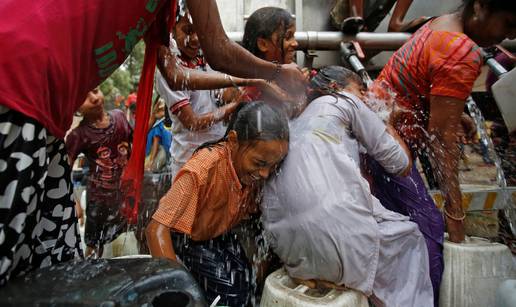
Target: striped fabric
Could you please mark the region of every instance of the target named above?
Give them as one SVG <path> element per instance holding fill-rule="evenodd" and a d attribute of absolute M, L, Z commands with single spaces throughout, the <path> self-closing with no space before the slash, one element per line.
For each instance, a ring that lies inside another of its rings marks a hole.
<path fill-rule="evenodd" d="M 237 224 L 250 213 L 257 211 L 250 189 L 241 185 L 231 161 L 231 151 L 225 142 L 212 147 L 202 149 L 194 155 L 180 170 L 174 180 L 172 187 L 160 201 L 159 207 L 153 216 L 153 219 L 175 231 L 191 235 L 193 240 L 200 241 L 212 239 L 224 233 Z"/>
<path fill-rule="evenodd" d="M 479 74 L 482 64 L 482 59 L 480 49 L 472 40 L 463 33 L 442 31 L 434 31 L 430 29 L 431 21 L 414 34 L 391 58 L 380 74 L 373 87 L 377 90 L 386 86 L 396 94 L 396 104 L 411 111 L 412 118 L 406 118 L 403 122 L 409 125 L 417 125 L 421 127 L 426 127 L 426 120 L 430 95 L 442 96 L 460 99 L 466 99 L 472 91 L 473 85 Z M 410 138 L 419 137 L 418 135 L 403 135 Z M 409 129 L 409 134 L 415 133 Z"/>

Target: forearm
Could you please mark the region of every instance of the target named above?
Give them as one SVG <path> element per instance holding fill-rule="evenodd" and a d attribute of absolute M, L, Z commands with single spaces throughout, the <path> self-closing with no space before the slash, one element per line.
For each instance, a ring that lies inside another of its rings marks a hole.
<path fill-rule="evenodd" d="M 450 213 L 455 213 L 458 217 L 462 212 L 462 199 L 458 176 L 459 151 L 456 139 L 449 137 L 441 137 L 437 136 L 430 144 L 430 159 L 439 185 L 445 199 L 445 204 Z"/>
<path fill-rule="evenodd" d="M 171 90 L 183 90 L 187 88 L 191 90 L 208 90 L 232 87 L 233 86 L 246 86 L 259 84 L 262 81 L 258 79 L 245 79 L 234 77 L 219 73 L 213 72 L 206 72 L 187 68 L 180 65 L 177 61 L 176 57 L 171 53 L 169 48 L 165 46 L 160 46 L 158 56 L 158 68 Z"/>
<path fill-rule="evenodd" d="M 274 75 L 276 68 L 276 64 L 259 59 L 243 48 L 229 39 L 225 33 L 221 23 L 216 2 L 215 0 L 187 0 L 189 10 L 193 20 L 194 30 L 198 34 L 204 54 L 212 67 L 216 70 L 231 74 L 239 77 L 248 78 L 258 78 L 269 79 Z"/>
<path fill-rule="evenodd" d="M 411 5 L 413 1 L 414 0 L 398 0 L 396 4 L 391 18 L 388 27 L 388 31 L 399 31 L 403 24 L 403 21 L 405 17 L 407 12 Z"/>
<path fill-rule="evenodd" d="M 217 109 L 216 111 L 197 116 L 192 114 L 193 118 L 186 120 L 181 120 L 182 124 L 188 129 L 192 131 L 197 131 L 202 130 L 208 128 L 221 121 L 228 119 L 231 114 L 235 111 L 239 104 L 235 102 L 231 102 Z"/>
<path fill-rule="evenodd" d="M 169 228 L 159 223 L 152 219 L 146 229 L 146 236 L 148 247 L 152 256 L 155 257 L 165 257 L 173 260 L 177 260 L 175 252 L 173 248 L 172 241 Z"/>
<path fill-rule="evenodd" d="M 150 162 L 151 166 L 157 154 L 159 147 L 159 138 L 155 137 L 153 140 L 153 141 L 149 157 Z"/>

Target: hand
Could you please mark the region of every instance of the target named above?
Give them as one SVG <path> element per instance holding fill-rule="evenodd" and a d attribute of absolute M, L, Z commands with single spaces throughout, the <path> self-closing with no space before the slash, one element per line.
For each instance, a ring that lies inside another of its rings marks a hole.
<path fill-rule="evenodd" d="M 464 144 L 466 144 L 475 143 L 476 141 L 475 137 L 477 132 L 477 128 L 475 123 L 473 119 L 468 115 L 464 113 L 461 116 L 461 122 L 459 134 L 461 136 L 461 140 L 460 141 Z"/>
<path fill-rule="evenodd" d="M 304 95 L 304 91 L 297 95 L 291 95 L 285 91 L 273 82 L 264 82 L 256 86 L 261 90 L 262 94 L 264 100 L 278 103 L 285 107 L 284 109 L 288 116 L 292 118 L 298 115 L 303 111 L 306 106 L 306 96 Z"/>
<path fill-rule="evenodd" d="M 274 81 L 281 87 L 290 94 L 299 93 L 305 93 L 308 82 L 307 78 L 301 71 L 296 64 L 293 63 L 289 64 L 285 64 L 281 65 L 281 68 L 278 75 Z"/>

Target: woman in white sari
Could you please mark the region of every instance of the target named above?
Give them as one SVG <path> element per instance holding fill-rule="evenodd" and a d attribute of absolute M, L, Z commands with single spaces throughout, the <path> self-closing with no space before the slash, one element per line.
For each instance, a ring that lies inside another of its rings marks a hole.
<path fill-rule="evenodd" d="M 284 263 L 289 275 L 296 278 L 322 280 L 356 289 L 371 297 L 376 306 L 433 306 L 432 286 L 430 281 L 427 250 L 424 239 L 416 224 L 408 221 L 408 217 L 389 211 L 371 194 L 368 183 L 360 173 L 359 149 L 363 148 L 387 170 L 394 174 L 403 174 L 412 168 L 408 151 L 402 142 L 361 100 L 363 89 L 361 79 L 354 73 L 342 67 L 331 66 L 322 69 L 311 81 L 311 98 L 315 98 L 291 125 L 289 152 L 279 171 L 267 184 L 264 191 L 262 209 L 265 229 L 272 235 L 274 250 Z"/>

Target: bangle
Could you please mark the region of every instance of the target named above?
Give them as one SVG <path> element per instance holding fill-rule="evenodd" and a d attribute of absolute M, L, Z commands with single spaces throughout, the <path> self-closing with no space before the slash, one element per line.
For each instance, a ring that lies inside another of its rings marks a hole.
<path fill-rule="evenodd" d="M 232 77 L 233 76 L 231 76 L 227 74 L 225 74 L 225 79 L 230 81 L 233 87 L 237 89 L 239 89 L 239 86 L 237 85 Z"/>
<path fill-rule="evenodd" d="M 270 82 L 275 81 L 279 75 L 282 67 L 282 65 L 276 62 L 275 65 L 276 65 L 275 70 L 273 74 L 269 80 L 267 81 Z"/>
<path fill-rule="evenodd" d="M 445 215 L 451 219 L 457 221 L 463 221 L 466 217 L 466 213 L 465 215 L 464 211 L 462 216 L 458 218 L 453 216 L 447 212 L 446 207 L 444 207 L 443 210 Z"/>

